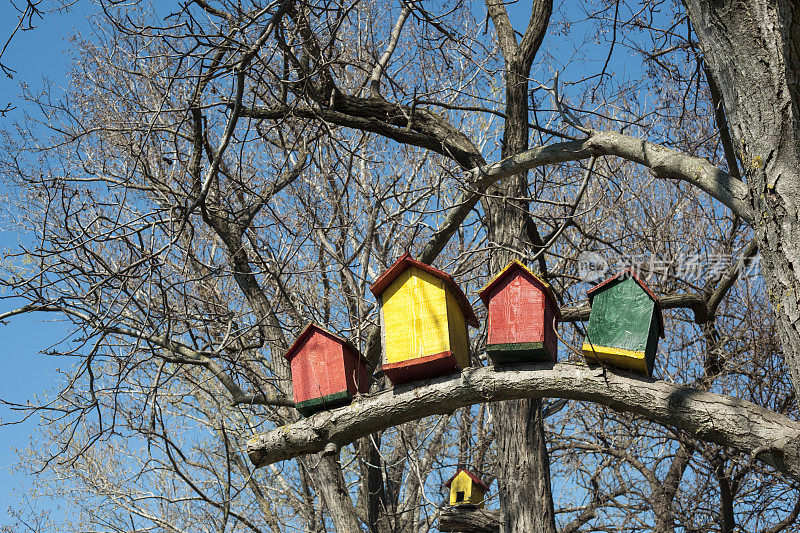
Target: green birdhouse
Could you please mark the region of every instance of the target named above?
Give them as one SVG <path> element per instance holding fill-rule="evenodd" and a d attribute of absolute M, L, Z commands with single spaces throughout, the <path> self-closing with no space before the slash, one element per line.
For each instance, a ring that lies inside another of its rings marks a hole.
<path fill-rule="evenodd" d="M 651 377 L 659 338 L 664 336 L 663 319 L 657 297 L 641 279 L 631 270 L 626 270 L 597 285 L 587 292 L 591 307 L 591 311 L 582 350 L 587 362 L 597 362 L 646 375 Z"/>

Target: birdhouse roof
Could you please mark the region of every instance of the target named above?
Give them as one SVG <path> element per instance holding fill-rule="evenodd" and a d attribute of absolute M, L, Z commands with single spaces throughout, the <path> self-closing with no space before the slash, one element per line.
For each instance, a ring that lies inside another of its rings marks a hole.
<path fill-rule="evenodd" d="M 621 281 L 627 278 L 633 279 L 654 302 L 659 322 L 659 331 L 660 337 L 664 338 L 664 325 L 662 312 L 660 303 L 658 298 L 653 291 L 649 288 L 645 282 L 640 279 L 633 269 L 629 268 L 609 278 L 598 284 L 587 291 L 587 295 L 591 304 L 595 295 L 600 292 L 614 285 L 617 281 Z"/>
<path fill-rule="evenodd" d="M 473 309 L 463 291 L 449 274 L 417 260 L 413 259 L 407 251 L 392 265 L 370 286 L 370 290 L 377 299 L 388 288 L 397 277 L 410 267 L 415 267 L 436 277 L 444 281 L 447 287 L 457 299 L 468 324 L 474 327 L 478 327 L 479 323 Z"/>
<path fill-rule="evenodd" d="M 560 319 L 561 315 L 560 310 L 552 286 L 518 260 L 514 259 L 510 263 L 489 281 L 483 288 L 479 290 L 478 295 L 487 307 L 489 303 L 489 295 L 492 289 L 515 271 L 520 271 L 528 275 L 540 285 L 557 314 Z"/>
<path fill-rule="evenodd" d="M 474 474 L 465 468 L 459 468 L 456 472 L 444 485 L 449 488 L 459 473 L 464 472 L 473 482 L 479 486 L 485 491 L 489 491 L 489 486 Z"/>
<path fill-rule="evenodd" d="M 284 355 L 285 358 L 290 361 L 296 356 L 302 343 L 310 336 L 314 333 L 318 332 L 333 338 L 337 342 L 349 348 L 354 354 L 366 363 L 366 359 L 360 352 L 351 342 L 344 338 L 310 321 L 304 328 L 293 343 L 288 349 Z"/>

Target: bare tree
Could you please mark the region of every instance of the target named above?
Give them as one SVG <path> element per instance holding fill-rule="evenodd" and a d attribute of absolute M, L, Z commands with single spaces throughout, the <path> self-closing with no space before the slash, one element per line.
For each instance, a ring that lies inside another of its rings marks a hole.
<path fill-rule="evenodd" d="M 25 457 L 27 469 L 40 473 L 33 494 L 67 499 L 83 523 L 108 531 L 427 531 L 437 529 L 444 502 L 442 483 L 458 465 L 468 465 L 495 483 L 484 513 L 449 511 L 460 527 L 505 531 L 658 530 L 717 531 L 792 529 L 800 512 L 800 433 L 795 399 L 800 380 L 797 237 L 794 11 L 788 3 L 746 2 L 532 2 L 524 8 L 501 2 L 239 2 L 198 0 L 172 4 L 99 2 L 94 35 L 79 41 L 70 87 L 64 94 L 26 94 L 31 116 L 4 130 L 0 171 L 10 191 L 5 203 L 6 224 L 36 237 L 5 259 L 4 296 L 28 302 L 0 314 L 2 321 L 27 313 L 51 313 L 67 322 L 73 333 L 52 352 L 66 360 L 64 376 L 45 401 L 12 406 L 23 417 L 41 417 L 43 431 Z M 391 389 L 380 371 L 379 315 L 367 286 L 405 250 L 454 274 L 470 295 L 511 258 L 523 259 L 556 287 L 563 317 L 559 363 L 494 369 L 486 363 L 484 331 L 471 337 L 473 366 L 460 374 Z M 578 353 L 589 311 L 579 262 L 584 251 L 634 260 L 660 295 L 667 322 L 654 380 L 584 363 Z M 286 348 L 309 320 L 348 337 L 368 356 L 372 389 L 351 406 L 301 419 L 293 407 Z M 53 526 L 35 508 L 28 523 L 36 530 Z M 686 269 L 686 257 L 696 258 L 704 273 Z M 764 277 L 747 274 L 759 256 Z"/>

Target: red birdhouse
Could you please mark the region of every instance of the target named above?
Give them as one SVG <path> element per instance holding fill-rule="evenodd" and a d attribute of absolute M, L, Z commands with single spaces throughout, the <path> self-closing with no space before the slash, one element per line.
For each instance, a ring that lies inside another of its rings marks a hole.
<path fill-rule="evenodd" d="M 478 293 L 488 310 L 487 341 L 487 353 L 496 364 L 537 361 L 555 362 L 557 358 L 557 343 L 554 320 L 560 318 L 560 312 L 551 286 L 517 260 L 513 260 Z"/>
<path fill-rule="evenodd" d="M 293 392 L 296 409 L 306 416 L 318 411 L 349 404 L 356 393 L 366 393 L 369 387 L 366 360 L 350 342 L 313 323 L 305 328 L 285 354 L 291 365 Z"/>

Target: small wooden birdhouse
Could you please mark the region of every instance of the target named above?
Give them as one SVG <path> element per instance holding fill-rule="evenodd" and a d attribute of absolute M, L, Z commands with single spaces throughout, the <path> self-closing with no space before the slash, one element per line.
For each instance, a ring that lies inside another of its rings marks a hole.
<path fill-rule="evenodd" d="M 620 368 L 651 376 L 659 337 L 664 337 L 663 320 L 657 297 L 641 279 L 631 270 L 626 270 L 595 286 L 587 292 L 591 307 L 590 317 L 582 350 L 587 362 L 600 360 L 603 364 Z"/>
<path fill-rule="evenodd" d="M 475 475 L 464 468 L 459 468 L 455 475 L 450 478 L 445 484 L 450 490 L 449 504 L 452 506 L 466 504 L 470 504 L 483 509 L 485 497 L 489 487 Z"/>
<path fill-rule="evenodd" d="M 478 321 L 466 297 L 450 275 L 412 258 L 406 253 L 371 285 L 370 289 L 380 303 L 383 359 L 383 371 L 393 384 L 428 378 L 446 374 L 469 366 L 469 347 L 467 333 L 467 325 L 478 327 Z"/>
<path fill-rule="evenodd" d="M 557 339 L 555 333 L 555 320 L 560 318 L 560 311 L 551 286 L 517 260 L 512 260 L 507 266 L 479 291 L 479 296 L 488 309 L 487 338 L 486 352 L 496 364 L 530 361 L 540 361 L 555 362 L 557 358 Z"/>
<path fill-rule="evenodd" d="M 366 393 L 369 387 L 366 361 L 356 348 L 348 341 L 315 324 L 308 324 L 286 353 L 285 357 L 289 360 L 291 368 L 293 392 L 296 409 L 306 416 L 318 411 L 349 404 L 357 393 Z"/>

